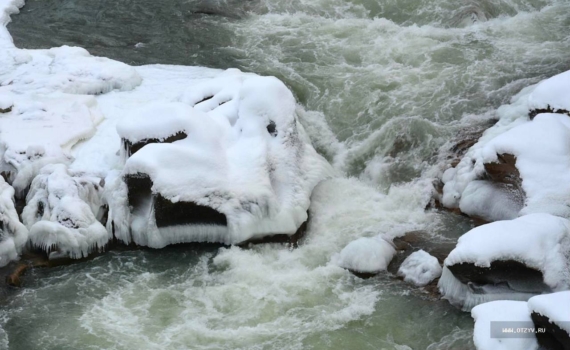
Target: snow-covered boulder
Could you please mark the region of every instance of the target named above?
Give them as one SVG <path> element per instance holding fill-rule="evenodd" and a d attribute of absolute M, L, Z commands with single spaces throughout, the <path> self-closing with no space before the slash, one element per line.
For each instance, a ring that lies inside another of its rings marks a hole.
<path fill-rule="evenodd" d="M 478 304 L 497 299 L 527 300 L 532 296 L 542 293 L 570 289 L 570 220 L 546 214 L 530 214 L 513 220 L 499 221 L 475 228 L 460 237 L 456 247 L 445 260 L 443 272 L 438 286 L 443 296 L 453 304 L 468 310 Z"/>
<path fill-rule="evenodd" d="M 570 350 L 570 290 L 561 292 L 536 296 L 529 299 L 528 304 L 528 310 L 536 328 L 541 328 L 546 331 L 537 333 L 538 343 L 545 349 L 557 349 Z"/>
<path fill-rule="evenodd" d="M 485 303 L 477 306 L 471 310 L 471 314 L 475 322 L 473 339 L 477 350 L 538 350 L 538 345 L 536 337 L 531 333 L 512 333 L 503 330 L 511 328 L 523 328 L 528 329 L 532 328 L 532 321 L 527 308 L 527 303 L 523 301 L 515 301 L 502 300 Z"/>
<path fill-rule="evenodd" d="M 95 133 L 97 124 L 103 120 L 103 116 L 97 107 L 97 103 L 94 97 L 64 94 L 52 94 L 39 96 L 17 95 L 8 95 L 13 102 L 13 106 L 10 112 L 2 114 L 0 118 L 0 171 L 11 181 L 19 196 L 26 190 L 34 177 L 44 165 L 52 163 L 60 163 L 67 164 L 71 162 L 71 149 L 77 142 L 90 137 Z"/>
<path fill-rule="evenodd" d="M 480 217 L 488 221 L 504 220 L 531 213 L 548 213 L 564 217 L 570 217 L 570 156 L 570 119 L 567 115 L 550 113 L 537 115 L 533 121 L 521 122 L 509 130 L 491 139 L 482 140 L 472 147 L 457 166 L 446 171 L 442 179 L 444 183 L 442 202 L 447 208 L 458 208 L 468 215 Z"/>
<path fill-rule="evenodd" d="M 437 258 L 422 250 L 420 250 L 413 253 L 404 260 L 398 271 L 398 275 L 404 278 L 404 281 L 412 283 L 418 286 L 425 286 L 435 279 L 441 276 L 442 269 Z"/>
<path fill-rule="evenodd" d="M 529 101 L 530 117 L 532 118 L 541 113 L 557 113 L 570 115 L 570 71 L 566 71 L 543 81 L 538 85 L 529 97 Z"/>
<path fill-rule="evenodd" d="M 392 244 L 379 237 L 368 238 L 362 237 L 351 242 L 341 251 L 339 255 L 333 258 L 337 265 L 350 271 L 357 275 L 366 276 L 373 275 L 386 270 L 389 264 L 396 252 Z"/>
<path fill-rule="evenodd" d="M 116 190 L 109 202 L 111 227 L 116 237 L 124 241 L 157 248 L 171 244 L 189 242 L 218 242 L 228 244 L 236 244 L 273 235 L 294 235 L 307 219 L 312 189 L 331 172 L 328 163 L 313 149 L 296 117 L 294 97 L 282 82 L 272 77 L 262 77 L 230 71 L 221 79 L 191 87 L 177 102 L 155 103 L 141 108 L 118 125 L 117 130 L 123 140 L 126 161 L 122 175 L 105 181 Z M 226 78 L 227 86 L 220 85 Z"/>
<path fill-rule="evenodd" d="M 0 175 L 0 267 L 4 266 L 11 261 L 17 259 L 28 238 L 28 230 L 19 220 L 14 204 L 14 190 Z"/>
<path fill-rule="evenodd" d="M 91 252 L 103 249 L 111 237 L 104 226 L 97 219 L 102 206 L 100 178 L 72 172 L 63 164 L 51 164 L 43 167 L 38 175 L 33 180 L 27 198 L 27 204 L 22 213 L 23 222 L 29 229 L 30 240 L 33 246 L 39 247 L 51 254 L 50 257 L 68 256 L 72 258 L 80 258 L 88 256 Z"/>

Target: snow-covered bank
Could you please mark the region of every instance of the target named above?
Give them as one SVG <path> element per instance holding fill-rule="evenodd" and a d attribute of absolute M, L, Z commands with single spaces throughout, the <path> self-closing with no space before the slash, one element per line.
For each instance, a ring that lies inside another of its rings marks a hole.
<path fill-rule="evenodd" d="M 296 102 L 288 88 L 275 78 L 242 73 L 234 68 L 226 71 L 194 67 L 154 66 L 134 67 L 102 57 L 93 57 L 85 49 L 67 46 L 45 50 L 15 49 L 5 28 L 11 14 L 24 3 L 3 0 L 0 4 L 2 24 L 0 82 L 1 109 L 0 128 L 0 170 L 20 198 L 27 196 L 23 218 L 33 245 L 78 258 L 102 248 L 113 235 L 125 242 L 159 248 L 169 244 L 206 241 L 233 244 L 278 234 L 293 235 L 307 221 L 311 192 L 320 181 L 332 174 L 330 166 L 313 148 L 296 116 Z M 106 230 L 98 220 L 105 204 L 110 208 Z"/>

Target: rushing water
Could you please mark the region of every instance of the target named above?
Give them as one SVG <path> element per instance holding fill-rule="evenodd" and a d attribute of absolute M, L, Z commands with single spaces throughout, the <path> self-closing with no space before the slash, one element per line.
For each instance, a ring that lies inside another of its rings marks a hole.
<path fill-rule="evenodd" d="M 47 48 L 66 44 L 85 47 L 92 53 L 133 64 L 164 63 L 240 69 L 279 77 L 291 87 L 301 104 L 299 114 L 317 149 L 348 179 L 337 179 L 321 185 L 315 192 L 311 209 L 312 219 L 307 237 L 298 249 L 291 251 L 281 246 L 258 246 L 248 249 L 184 246 L 157 251 L 112 252 L 82 264 L 35 271 L 25 277 L 24 288 L 9 293 L 0 310 L 0 337 L 14 349 L 303 349 L 472 349 L 472 322 L 470 316 L 387 274 L 367 280 L 358 279 L 329 263 L 332 256 L 357 237 L 425 229 L 437 240 L 454 239 L 471 227 L 469 222 L 451 215 L 423 210 L 429 195 L 429 184 L 442 168 L 438 150 L 463 128 L 495 115 L 494 110 L 522 88 L 570 67 L 570 3 L 566 0 L 193 0 L 52 0 L 30 0 L 8 27 L 19 48 Z"/>

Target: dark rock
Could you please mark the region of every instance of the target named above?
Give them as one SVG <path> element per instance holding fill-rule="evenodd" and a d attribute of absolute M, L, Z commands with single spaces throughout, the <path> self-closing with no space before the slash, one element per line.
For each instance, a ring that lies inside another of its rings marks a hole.
<path fill-rule="evenodd" d="M 155 138 L 144 139 L 138 142 L 134 143 L 126 139 L 122 139 L 122 143 L 127 155 L 130 156 L 138 151 L 145 146 L 152 143 L 172 143 L 184 139 L 188 136 L 185 132 L 180 131 L 173 135 L 163 139 L 159 139 Z"/>
<path fill-rule="evenodd" d="M 529 117 L 532 121 L 538 114 L 545 113 L 549 113 L 564 114 L 570 116 L 570 111 L 562 109 L 554 109 L 549 106 L 548 104 L 547 108 L 543 109 L 535 109 L 530 111 L 529 113 Z"/>
<path fill-rule="evenodd" d="M 535 312 L 531 312 L 531 318 L 536 328 L 543 328 L 547 331 L 544 333 L 536 333 L 536 337 L 538 341 L 541 350 L 570 350 L 570 335 L 547 317 Z M 570 310 L 568 310 L 568 314 L 570 315 Z"/>
<path fill-rule="evenodd" d="M 278 234 L 264 237 L 256 239 L 251 239 L 238 244 L 238 246 L 243 247 L 247 246 L 250 244 L 276 243 L 283 243 L 287 244 L 291 248 L 297 248 L 299 241 L 305 236 L 309 219 L 309 217 L 297 230 L 293 235 L 282 234 Z"/>
<path fill-rule="evenodd" d="M 508 184 L 522 191 L 521 186 L 522 181 L 520 177 L 520 173 L 516 167 L 516 156 L 509 154 L 496 155 L 499 159 L 495 162 L 483 164 L 486 171 L 485 179 L 498 183 Z"/>
<path fill-rule="evenodd" d="M 12 111 L 13 106 L 9 106 L 11 107 L 3 108 L 5 109 L 0 108 L 0 113 L 8 113 Z"/>
<path fill-rule="evenodd" d="M 185 202 L 181 201 L 175 203 L 165 198 L 159 194 L 154 196 L 154 210 L 157 227 L 163 227 L 179 225 L 190 225 L 194 224 L 199 225 L 210 225 L 227 226 L 227 219 L 225 215 L 209 207 L 190 202 Z"/>
<path fill-rule="evenodd" d="M 539 294 L 552 291 L 543 281 L 543 276 L 542 272 L 517 261 L 511 260 L 498 260 L 491 262 L 490 267 L 479 267 L 472 263 L 464 263 L 452 265 L 447 267 L 458 280 L 462 283 L 470 286 L 477 294 L 477 290 L 485 286 L 500 286 L 507 287 L 514 292 Z M 482 290 L 480 294 L 485 294 Z"/>

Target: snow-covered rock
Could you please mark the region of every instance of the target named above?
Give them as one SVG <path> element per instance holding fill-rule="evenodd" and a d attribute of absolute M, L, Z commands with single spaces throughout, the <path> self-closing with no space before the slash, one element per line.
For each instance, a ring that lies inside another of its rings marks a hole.
<path fill-rule="evenodd" d="M 442 276 L 438 285 L 443 296 L 452 303 L 468 310 L 480 303 L 498 299 L 527 300 L 533 295 L 549 292 L 570 289 L 570 220 L 546 214 L 530 214 L 513 220 L 499 221 L 475 228 L 460 237 L 456 247 L 445 260 Z"/>
<path fill-rule="evenodd" d="M 28 238 L 28 230 L 19 220 L 14 204 L 14 190 L 0 175 L 0 267 L 5 265 L 11 261 L 17 259 Z"/>
<path fill-rule="evenodd" d="M 81 141 L 90 137 L 95 133 L 97 124 L 102 120 L 103 116 L 97 107 L 95 98 L 88 96 L 62 94 L 38 95 L 9 95 L 14 102 L 14 106 L 10 112 L 3 114 L 0 119 L 0 172 L 5 173 L 12 183 L 18 195 L 23 195 L 23 191 L 27 188 L 34 177 L 43 166 L 50 163 L 70 163 L 72 158 L 70 153 L 72 146 Z"/>
<path fill-rule="evenodd" d="M 308 218 L 307 213 L 313 188 L 330 173 L 329 165 L 312 147 L 296 117 L 294 97 L 282 82 L 272 77 L 262 77 L 230 70 L 217 79 L 191 87 L 175 102 L 156 103 L 134 112 L 116 127 L 123 141 L 126 161 L 122 175 L 122 185 L 116 176 L 111 182 L 123 198 L 115 196 L 109 201 L 111 223 L 116 237 L 124 241 L 159 248 L 171 244 L 187 242 L 217 242 L 233 244 L 278 234 L 293 235 Z"/>
<path fill-rule="evenodd" d="M 441 203 L 448 208 L 459 208 L 463 213 L 490 221 L 509 219 L 525 214 L 541 212 L 570 218 L 570 159 L 569 155 L 570 143 L 570 119 L 567 113 L 570 105 L 570 71 L 545 80 L 536 86 L 529 87 L 516 96 L 511 104 L 503 106 L 498 110 L 499 122 L 485 132 L 476 144 L 472 146 L 456 166 L 445 171 L 442 177 L 444 185 Z"/>
<path fill-rule="evenodd" d="M 349 270 L 358 274 L 376 274 L 387 269 L 388 265 L 392 259 L 396 252 L 392 244 L 379 237 L 370 238 L 362 237 L 351 242 L 341 251 L 339 255 L 334 257 L 338 266 Z"/>
<path fill-rule="evenodd" d="M 422 250 L 420 250 L 413 253 L 404 260 L 398 271 L 398 275 L 403 277 L 406 282 L 412 283 L 418 286 L 425 286 L 435 279 L 441 276 L 442 269 L 437 258 Z"/>
<path fill-rule="evenodd" d="M 53 254 L 49 256 L 68 256 L 72 258 L 79 258 L 86 257 L 91 252 L 103 249 L 112 236 L 97 219 L 102 206 L 100 178 L 78 173 L 71 173 L 64 164 L 51 164 L 43 167 L 38 175 L 33 180 L 27 198 L 27 204 L 22 213 L 23 222 L 29 229 L 30 240 L 33 245 Z"/>
<path fill-rule="evenodd" d="M 537 333 L 538 343 L 545 349 L 562 349 L 566 350 L 570 349 L 570 290 L 561 292 L 536 296 L 529 299 L 528 304 L 528 309 L 532 319 L 536 327 L 544 328 L 546 332 Z"/>
<path fill-rule="evenodd" d="M 475 322 L 473 340 L 477 350 L 538 350 L 538 345 L 535 335 L 530 333 L 520 334 L 502 332 L 502 328 L 514 328 L 518 327 L 527 329 L 532 327 L 532 321 L 529 314 L 526 302 L 520 301 L 499 300 L 486 303 L 477 306 L 472 309 L 471 314 Z"/>
<path fill-rule="evenodd" d="M 529 107 L 531 111 L 531 118 L 540 113 L 551 112 L 570 115 L 570 71 L 566 71 L 543 81 L 539 84 L 529 97 Z"/>

